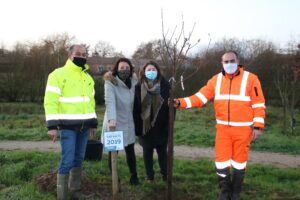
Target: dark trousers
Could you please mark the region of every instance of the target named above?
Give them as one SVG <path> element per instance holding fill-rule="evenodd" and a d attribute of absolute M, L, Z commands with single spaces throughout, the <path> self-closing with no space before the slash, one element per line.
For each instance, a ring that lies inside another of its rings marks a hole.
<path fill-rule="evenodd" d="M 137 176 L 136 163 L 136 158 L 134 148 L 134 143 L 131 144 L 125 147 L 126 159 L 129 170 L 131 174 L 131 176 Z M 108 164 L 110 171 L 112 170 L 111 161 L 111 152 L 109 152 L 108 159 Z"/>
<path fill-rule="evenodd" d="M 164 144 L 163 145 L 151 147 L 146 147 L 148 146 L 143 147 L 143 154 L 144 164 L 146 171 L 147 177 L 149 180 L 153 180 L 154 179 L 153 160 L 153 154 L 155 148 L 158 156 L 158 160 L 160 168 L 160 172 L 162 176 L 163 180 L 166 180 L 167 174 L 167 146 L 168 145 Z"/>

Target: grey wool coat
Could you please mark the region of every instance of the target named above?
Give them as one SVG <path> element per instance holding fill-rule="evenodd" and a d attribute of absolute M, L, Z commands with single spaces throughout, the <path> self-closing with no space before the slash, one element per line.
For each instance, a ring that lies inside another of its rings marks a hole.
<path fill-rule="evenodd" d="M 111 82 L 112 81 L 106 80 L 104 86 L 105 92 L 104 96 L 105 100 L 105 104 L 106 108 L 104 117 L 103 122 L 102 134 L 101 138 L 103 143 L 103 136 L 104 132 L 109 131 L 108 122 L 110 119 L 116 120 L 116 131 L 123 131 L 124 139 L 124 147 L 135 142 L 135 130 L 133 116 L 133 109 L 135 89 L 135 85 L 137 84 L 137 80 L 135 78 L 131 78 L 131 88 L 129 89 L 122 80 L 121 81 L 117 75 L 116 77 L 117 83 L 116 85 Z"/>

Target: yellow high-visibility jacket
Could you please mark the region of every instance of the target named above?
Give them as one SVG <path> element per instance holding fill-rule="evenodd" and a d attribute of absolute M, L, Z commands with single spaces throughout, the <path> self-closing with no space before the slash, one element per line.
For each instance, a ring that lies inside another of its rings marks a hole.
<path fill-rule="evenodd" d="M 69 58 L 64 66 L 55 70 L 49 74 L 45 94 L 44 101 L 44 105 L 46 117 L 46 122 L 48 129 L 58 129 L 78 127 L 85 128 L 97 128 L 97 117 L 95 112 L 94 85 L 94 81 L 92 77 L 87 73 L 88 65 L 85 65 L 84 71 L 80 66 L 75 65 Z"/>

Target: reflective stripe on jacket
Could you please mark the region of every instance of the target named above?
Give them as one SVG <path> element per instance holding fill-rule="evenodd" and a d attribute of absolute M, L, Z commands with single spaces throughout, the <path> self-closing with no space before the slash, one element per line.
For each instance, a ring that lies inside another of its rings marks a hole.
<path fill-rule="evenodd" d="M 82 68 L 75 65 L 72 61 L 68 59 L 65 65 L 61 68 L 55 70 L 49 74 L 45 93 L 44 102 L 44 106 L 45 110 L 47 127 L 68 126 L 79 126 L 84 125 L 90 127 L 96 127 L 97 123 L 95 110 L 94 87 L 94 82 L 92 78 L 86 71 L 88 67 L 86 64 L 86 70 L 82 70 Z"/>
<path fill-rule="evenodd" d="M 264 127 L 265 109 L 265 100 L 258 77 L 250 72 L 244 71 L 241 66 L 238 73 L 230 79 L 227 75 L 220 73 L 214 76 L 208 81 L 207 85 L 203 87 L 195 94 L 189 97 L 183 98 L 179 98 L 181 108 L 201 107 L 210 100 L 214 99 L 214 105 L 217 124 L 220 124 L 232 126 L 252 126 L 262 128 Z"/>

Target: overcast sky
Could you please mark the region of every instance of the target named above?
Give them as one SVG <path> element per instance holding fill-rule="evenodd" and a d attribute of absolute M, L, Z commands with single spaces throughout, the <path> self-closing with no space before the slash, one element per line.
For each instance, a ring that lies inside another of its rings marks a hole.
<path fill-rule="evenodd" d="M 247 39 L 260 38 L 265 40 L 269 40 L 281 45 L 293 39 L 300 41 L 300 0 L 146 0 L 26 0 L 6 0 L 1 2 L 1 7 L 0 16 L 1 20 L 0 43 L 4 44 L 6 47 L 10 47 L 18 41 L 22 42 L 27 41 L 37 41 L 42 38 L 53 34 L 65 32 L 77 38 L 79 42 L 90 44 L 92 47 L 100 40 L 109 42 L 115 47 L 117 51 L 122 51 L 125 55 L 130 56 L 141 42 L 146 42 L 154 39 L 161 38 L 161 8 L 164 12 L 165 28 L 173 29 L 176 24 L 179 26 L 183 15 L 186 26 L 186 31 L 189 31 L 194 23 L 196 23 L 195 30 L 193 36 L 194 41 L 200 38 L 204 46 L 209 39 L 208 35 L 209 33 L 213 43 L 221 38 L 225 37 L 229 38 L 234 37 L 241 39 Z"/>

